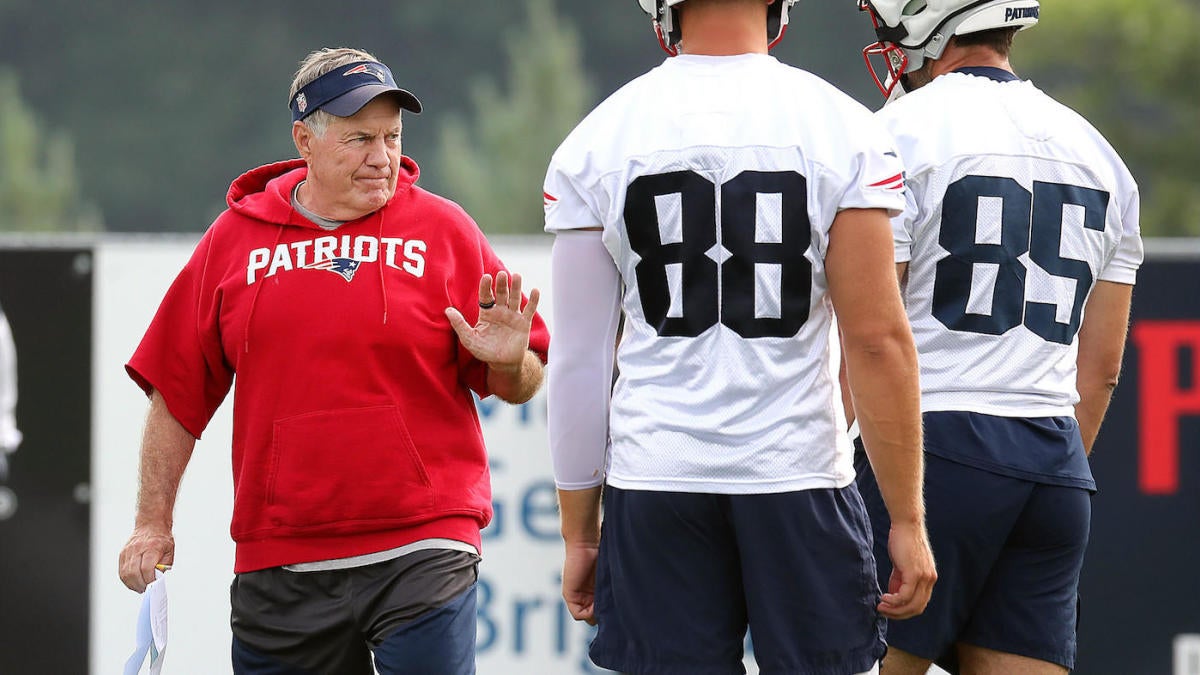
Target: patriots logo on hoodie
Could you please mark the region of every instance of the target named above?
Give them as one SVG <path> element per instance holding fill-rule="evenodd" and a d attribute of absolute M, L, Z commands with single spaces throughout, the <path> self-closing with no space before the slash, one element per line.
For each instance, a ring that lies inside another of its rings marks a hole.
<path fill-rule="evenodd" d="M 325 270 L 339 274 L 348 282 L 352 281 L 355 274 L 361 263 L 361 261 L 351 258 L 339 257 L 325 259 L 306 265 L 302 266 L 301 269 L 312 269 Z"/>

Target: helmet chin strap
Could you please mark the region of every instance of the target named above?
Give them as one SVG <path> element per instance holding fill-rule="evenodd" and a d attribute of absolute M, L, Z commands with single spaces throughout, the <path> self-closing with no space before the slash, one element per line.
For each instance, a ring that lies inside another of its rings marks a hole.
<path fill-rule="evenodd" d="M 674 45 L 670 44 L 669 38 L 666 34 L 661 24 L 655 20 L 654 25 L 655 30 L 660 46 L 669 56 L 673 57 L 678 55 L 678 50 Z"/>
<path fill-rule="evenodd" d="M 886 82 L 886 86 L 890 92 L 885 101 L 884 106 L 892 103 L 904 96 L 908 92 L 904 85 L 904 80 L 903 76 L 894 79 L 890 75 Z"/>
<path fill-rule="evenodd" d="M 906 84 L 911 74 L 923 68 L 928 60 L 936 60 L 941 58 L 950 39 L 945 33 L 939 33 L 922 49 L 914 50 L 897 48 L 905 57 L 905 64 L 903 68 L 888 77 L 887 87 L 888 85 L 886 104 L 893 102 L 909 92 Z"/>
<path fill-rule="evenodd" d="M 786 23 L 781 26 L 778 34 L 768 45 L 768 50 L 774 48 L 783 38 L 787 30 L 788 25 Z"/>

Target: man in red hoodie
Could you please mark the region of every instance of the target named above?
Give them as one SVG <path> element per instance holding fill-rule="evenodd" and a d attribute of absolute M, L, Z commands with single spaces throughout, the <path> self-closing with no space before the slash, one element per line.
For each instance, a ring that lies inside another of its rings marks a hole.
<path fill-rule="evenodd" d="M 209 228 L 164 300 L 126 370 L 151 399 L 141 450 L 140 487 L 134 532 L 120 554 L 120 577 L 139 593 L 154 579 L 155 566 L 173 564 L 172 511 L 179 483 L 196 441 L 232 385 L 235 573 L 231 591 L 234 671 L 238 673 L 367 673 L 401 673 L 474 673 L 475 591 L 481 532 L 492 516 L 488 463 L 471 391 L 519 404 L 530 399 L 540 385 L 549 336 L 537 311 L 538 291 L 522 296 L 520 275 L 508 273 L 474 222 L 458 205 L 416 187 L 418 165 L 401 154 L 401 111 L 420 112 L 418 99 L 396 85 L 388 68 L 365 51 L 323 48 L 302 61 L 291 88 L 292 136 L 301 158 L 256 168 L 235 180 L 227 196 L 228 209 Z"/>

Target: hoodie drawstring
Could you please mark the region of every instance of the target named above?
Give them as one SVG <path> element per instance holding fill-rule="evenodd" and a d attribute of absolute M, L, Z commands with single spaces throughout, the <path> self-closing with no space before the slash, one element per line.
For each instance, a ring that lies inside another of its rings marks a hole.
<path fill-rule="evenodd" d="M 388 320 L 388 300 L 384 276 L 384 271 L 385 263 L 382 249 L 383 245 L 383 225 L 384 219 L 382 214 L 383 208 L 376 214 L 379 223 L 378 232 L 378 238 L 380 250 L 377 256 L 377 263 L 383 306 L 383 324 L 387 326 Z"/>
<path fill-rule="evenodd" d="M 265 275 L 255 282 L 255 290 L 250 305 L 249 310 L 244 329 L 244 349 L 245 353 L 249 353 L 249 338 L 251 321 L 254 315 L 258 299 L 261 292 L 267 275 Z M 285 225 L 279 224 L 275 241 L 270 250 L 273 254 L 280 243 Z"/>

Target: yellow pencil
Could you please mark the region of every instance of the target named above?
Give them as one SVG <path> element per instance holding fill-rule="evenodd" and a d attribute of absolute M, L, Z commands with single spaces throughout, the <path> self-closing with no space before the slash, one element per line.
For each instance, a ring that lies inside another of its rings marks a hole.
<path fill-rule="evenodd" d="M 160 571 L 166 571 L 170 570 L 172 566 L 167 564 L 160 563 L 155 565 L 155 568 Z"/>

